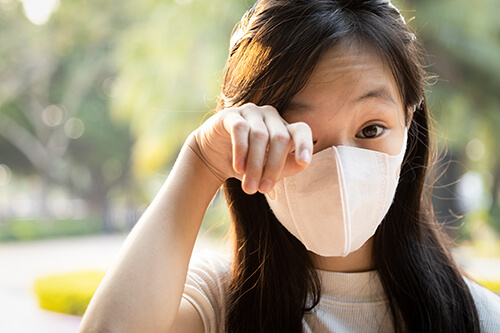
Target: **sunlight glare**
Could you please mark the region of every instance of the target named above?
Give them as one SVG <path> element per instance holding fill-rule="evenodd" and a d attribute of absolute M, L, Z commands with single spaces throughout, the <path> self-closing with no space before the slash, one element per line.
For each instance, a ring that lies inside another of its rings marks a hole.
<path fill-rule="evenodd" d="M 50 18 L 51 14 L 57 10 L 59 6 L 59 0 L 19 0 L 23 3 L 24 12 L 26 16 L 33 24 L 37 25 L 41 25 L 46 23 Z"/>

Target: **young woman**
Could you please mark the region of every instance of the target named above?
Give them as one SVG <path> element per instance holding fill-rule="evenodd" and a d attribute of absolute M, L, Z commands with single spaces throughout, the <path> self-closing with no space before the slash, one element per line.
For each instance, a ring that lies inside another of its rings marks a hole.
<path fill-rule="evenodd" d="M 443 240 L 441 229 L 433 217 L 427 175 L 430 167 L 429 116 L 424 94 L 425 75 L 416 39 L 395 7 L 382 0 L 260 0 L 246 13 L 233 37 L 217 113 L 189 136 L 168 179 L 127 240 L 120 257 L 101 284 L 83 320 L 80 332 L 500 332 L 500 298 L 462 276 Z M 194 243 L 206 209 L 221 184 L 226 195 L 235 232 L 235 251 L 232 259 L 216 256 L 196 260 L 187 271 Z"/>

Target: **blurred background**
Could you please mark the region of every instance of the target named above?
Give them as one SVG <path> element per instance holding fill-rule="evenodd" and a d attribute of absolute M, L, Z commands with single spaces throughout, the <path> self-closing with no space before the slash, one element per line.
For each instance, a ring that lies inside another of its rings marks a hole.
<path fill-rule="evenodd" d="M 201 124 L 215 107 L 232 29 L 241 16 L 252 4 L 252 0 L 120 0 L 0 0 L 0 263 L 3 269 L 0 279 L 0 309 L 7 318 L 0 323 L 1 332 L 75 332 L 88 300 L 106 269 L 116 255 L 126 236 L 165 180 L 181 146 L 188 134 Z M 420 37 L 427 52 L 428 72 L 438 75 L 426 93 L 435 118 L 433 133 L 439 153 L 434 201 L 436 213 L 457 244 L 455 251 L 457 259 L 470 274 L 492 290 L 500 291 L 500 130 L 500 0 L 401 0 L 395 2 L 411 27 Z M 207 248 L 221 250 L 227 249 L 226 233 L 229 223 L 223 198 L 217 195 L 204 221 L 196 250 Z"/>

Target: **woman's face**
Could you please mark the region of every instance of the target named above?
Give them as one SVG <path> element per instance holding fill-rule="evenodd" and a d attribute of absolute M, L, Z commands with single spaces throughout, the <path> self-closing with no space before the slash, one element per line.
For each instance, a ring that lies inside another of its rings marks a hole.
<path fill-rule="evenodd" d="M 306 123 L 311 127 L 314 143 L 314 153 L 331 146 L 345 145 L 374 150 L 393 155 L 399 154 L 404 137 L 405 125 L 405 114 L 399 91 L 390 69 L 382 60 L 376 52 L 367 47 L 357 45 L 345 48 L 339 47 L 329 51 L 323 56 L 305 87 L 293 98 L 289 106 L 283 113 L 283 118 L 289 123 L 301 121 Z"/>

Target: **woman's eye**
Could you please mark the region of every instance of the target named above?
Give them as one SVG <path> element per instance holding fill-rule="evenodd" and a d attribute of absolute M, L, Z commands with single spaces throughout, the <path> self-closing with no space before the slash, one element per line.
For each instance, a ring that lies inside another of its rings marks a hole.
<path fill-rule="evenodd" d="M 385 127 L 378 125 L 371 125 L 364 128 L 358 133 L 357 132 L 356 137 L 361 138 L 375 138 L 382 134 L 385 129 Z"/>

